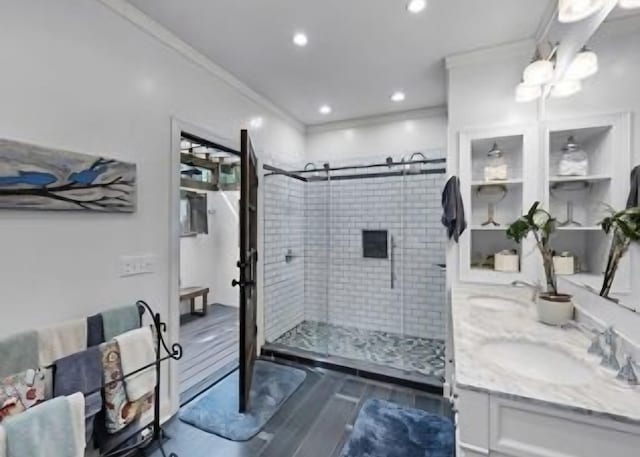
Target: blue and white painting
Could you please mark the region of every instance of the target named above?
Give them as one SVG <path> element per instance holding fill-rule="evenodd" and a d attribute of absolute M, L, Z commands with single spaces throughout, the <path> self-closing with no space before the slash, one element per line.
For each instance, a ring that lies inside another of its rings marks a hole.
<path fill-rule="evenodd" d="M 57 150 L 9 140 L 0 140 L 0 208 L 47 210 L 87 210 L 107 212 L 134 212 L 136 208 L 136 165 L 106 158 L 72 152 Z"/>

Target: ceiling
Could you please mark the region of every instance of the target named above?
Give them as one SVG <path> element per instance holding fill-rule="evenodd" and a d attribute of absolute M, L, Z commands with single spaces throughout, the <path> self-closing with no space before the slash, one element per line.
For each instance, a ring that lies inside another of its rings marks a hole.
<path fill-rule="evenodd" d="M 446 100 L 444 56 L 534 37 L 551 0 L 429 0 L 426 10 L 416 15 L 407 12 L 404 0 L 128 0 L 134 5 L 249 86 L 305 124 L 310 125 L 406 110 L 444 105 Z M 304 48 L 296 47 L 292 42 L 294 31 L 305 31 L 310 43 Z M 406 101 L 393 103 L 389 97 L 396 89 L 406 92 Z M 334 112 L 325 116 L 318 112 L 319 105 L 330 104 Z"/>

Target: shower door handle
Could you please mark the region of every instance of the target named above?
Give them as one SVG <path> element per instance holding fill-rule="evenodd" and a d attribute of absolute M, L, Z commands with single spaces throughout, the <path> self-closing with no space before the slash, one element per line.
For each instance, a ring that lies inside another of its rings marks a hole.
<path fill-rule="evenodd" d="M 394 238 L 391 234 L 390 239 L 390 288 L 393 289 L 395 288 L 395 247 Z"/>

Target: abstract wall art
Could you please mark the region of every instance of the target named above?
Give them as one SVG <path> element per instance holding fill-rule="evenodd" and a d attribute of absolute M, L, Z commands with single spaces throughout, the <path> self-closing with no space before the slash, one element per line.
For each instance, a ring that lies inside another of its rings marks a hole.
<path fill-rule="evenodd" d="M 0 208 L 46 210 L 87 210 L 107 212 L 134 212 L 136 208 L 136 165 L 106 158 L 37 146 L 25 143 L 0 139 Z"/>

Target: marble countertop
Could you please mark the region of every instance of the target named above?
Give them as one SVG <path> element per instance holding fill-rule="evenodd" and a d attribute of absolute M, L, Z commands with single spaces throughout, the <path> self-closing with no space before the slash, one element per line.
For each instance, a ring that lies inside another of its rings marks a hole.
<path fill-rule="evenodd" d="M 517 398 L 592 415 L 601 415 L 612 419 L 640 424 L 640 388 L 628 386 L 616 379 L 616 373 L 599 366 L 600 358 L 587 353 L 590 342 L 589 337 L 577 329 L 563 329 L 542 324 L 537 321 L 530 289 L 502 286 L 461 285 L 452 290 L 452 313 L 455 365 L 455 382 L 458 387 L 482 391 L 510 398 Z M 572 385 L 536 380 L 508 370 L 486 356 L 482 356 L 480 349 L 484 344 L 503 340 L 533 343 L 554 347 L 593 368 L 593 375 L 584 383 Z M 482 308 L 469 303 L 469 298 L 478 295 L 503 297 L 521 303 L 499 310 Z"/>

